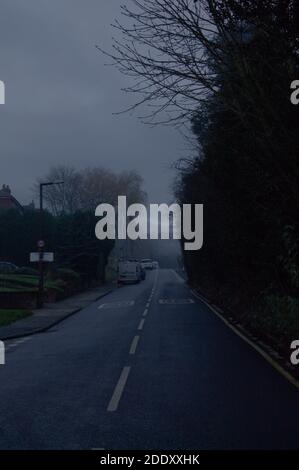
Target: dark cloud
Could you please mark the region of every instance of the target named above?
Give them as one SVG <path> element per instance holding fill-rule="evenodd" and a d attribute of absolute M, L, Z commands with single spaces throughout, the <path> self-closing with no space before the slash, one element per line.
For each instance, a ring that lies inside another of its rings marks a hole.
<path fill-rule="evenodd" d="M 136 168 L 145 179 L 147 189 L 152 200 L 168 200 L 172 173 L 168 168 L 172 162 L 181 156 L 183 147 L 182 139 L 174 129 L 163 127 L 151 128 L 140 123 L 135 115 L 114 116 L 113 112 L 123 109 L 132 103 L 133 97 L 122 93 L 120 89 L 126 85 L 124 77 L 115 69 L 104 65 L 108 60 L 95 49 L 95 43 L 107 48 L 111 47 L 112 29 L 110 25 L 114 18 L 119 15 L 120 0 L 2 0 L 0 22 L 0 79 L 6 83 L 6 105 L 0 107 L 0 126 L 1 178 L 0 183 L 10 184 L 16 196 L 26 203 L 31 199 L 31 188 L 35 178 L 47 172 L 50 166 L 63 163 L 80 167 L 102 165 L 117 170 Z"/>

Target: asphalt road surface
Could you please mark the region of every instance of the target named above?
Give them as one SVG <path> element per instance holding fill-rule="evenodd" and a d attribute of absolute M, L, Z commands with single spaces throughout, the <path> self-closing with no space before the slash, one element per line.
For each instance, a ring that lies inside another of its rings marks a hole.
<path fill-rule="evenodd" d="M 155 450 L 254 449 L 282 449 L 299 447 L 299 392 L 281 376 L 256 352 L 232 331 L 205 305 L 194 297 L 182 279 L 173 270 L 161 270 L 148 273 L 147 279 L 138 285 L 126 286 L 105 297 L 47 332 L 6 344 L 6 365 L 0 367 L 0 449 L 100 449 L 113 450 L 134 449 Z"/>

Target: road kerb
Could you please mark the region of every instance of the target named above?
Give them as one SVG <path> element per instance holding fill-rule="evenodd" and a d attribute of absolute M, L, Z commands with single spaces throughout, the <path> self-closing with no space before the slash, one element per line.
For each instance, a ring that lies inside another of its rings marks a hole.
<path fill-rule="evenodd" d="M 88 306 L 85 305 L 83 306 L 75 309 L 63 316 L 59 318 L 48 324 L 48 325 L 41 328 L 36 328 L 29 331 L 25 331 L 21 333 L 14 335 L 3 337 L 0 338 L 2 341 L 6 341 L 25 337 L 45 332 L 55 326 L 59 324 L 65 320 L 79 312 Z M 108 295 L 114 291 L 115 290 L 111 289 L 98 296 L 89 303 L 91 304 L 95 302 Z"/>
<path fill-rule="evenodd" d="M 289 382 L 299 390 L 299 381 L 296 379 L 288 372 L 276 361 L 262 348 L 244 334 L 237 328 L 228 321 L 219 311 L 219 310 L 214 307 L 205 299 L 195 291 L 191 288 L 191 293 L 199 300 L 203 303 L 228 327 L 237 335 L 253 348 L 256 352 L 262 356 L 267 362 Z"/>

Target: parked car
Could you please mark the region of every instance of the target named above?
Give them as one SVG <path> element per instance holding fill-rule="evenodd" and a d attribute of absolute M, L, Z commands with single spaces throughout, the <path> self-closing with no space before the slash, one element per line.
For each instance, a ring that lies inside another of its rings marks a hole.
<path fill-rule="evenodd" d="M 153 265 L 152 260 L 148 259 L 142 259 L 141 261 L 141 265 L 144 269 L 148 270 L 152 270 L 153 269 Z"/>
<path fill-rule="evenodd" d="M 159 265 L 158 261 L 154 261 L 152 262 L 153 268 L 154 269 L 159 269 Z"/>
<path fill-rule="evenodd" d="M 18 267 L 12 263 L 6 262 L 0 262 L 0 273 L 4 274 L 15 273 L 17 271 Z"/>
<path fill-rule="evenodd" d="M 140 280 L 145 280 L 146 276 L 146 272 L 144 268 L 142 267 L 141 262 L 137 259 L 130 259 L 127 261 L 138 263 L 140 267 Z"/>
<path fill-rule="evenodd" d="M 141 262 L 137 259 L 130 259 L 127 261 L 131 262 L 138 263 L 138 264 L 140 268 L 140 280 L 145 280 L 146 276 L 146 272 L 144 268 L 142 267 Z"/>
<path fill-rule="evenodd" d="M 126 261 L 120 261 L 118 265 L 118 282 L 121 283 L 139 283 L 141 280 L 141 267 L 139 262 L 135 261 L 128 260 Z"/>

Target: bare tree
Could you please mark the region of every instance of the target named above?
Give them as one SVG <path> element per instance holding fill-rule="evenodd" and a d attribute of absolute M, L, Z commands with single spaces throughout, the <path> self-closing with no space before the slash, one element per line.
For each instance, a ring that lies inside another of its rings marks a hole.
<path fill-rule="evenodd" d="M 206 50 L 215 35 L 215 26 L 206 10 L 208 1 L 197 4 L 190 0 L 132 0 L 133 7 L 121 6 L 122 14 L 125 18 L 124 25 L 117 21 L 113 24 L 121 37 L 114 40 L 113 52 L 109 54 L 122 73 L 137 80 L 134 85 L 124 90 L 141 95 L 141 99 L 134 105 L 132 109 L 141 104 L 146 103 L 153 107 L 148 117 L 150 121 L 162 110 L 169 112 L 169 120 L 189 116 L 191 110 L 202 101 L 207 91 L 213 92 L 215 84 L 207 64 Z"/>
<path fill-rule="evenodd" d="M 130 0 L 135 8 L 122 7 L 122 14 L 126 19 L 123 24 L 117 21 L 113 24 L 121 37 L 114 40 L 114 52 L 106 54 L 110 56 L 121 72 L 136 79 L 134 85 L 124 90 L 141 95 L 141 99 L 131 108 L 146 103 L 153 109 L 147 117 L 151 123 L 161 111 L 166 111 L 168 115 L 167 123 L 188 118 L 210 94 L 216 93 L 218 88 L 217 77 L 211 66 L 212 62 L 224 70 L 226 61 L 225 50 L 225 43 L 229 40 L 232 44 L 232 36 L 227 25 L 227 18 L 228 12 L 223 9 L 221 15 L 219 9 L 222 2 L 206 0 L 197 1 L 191 0 Z"/>
<path fill-rule="evenodd" d="M 118 175 L 118 180 L 117 184 L 118 188 L 118 195 L 126 195 L 127 197 L 128 204 L 141 203 L 145 203 L 147 199 L 147 195 L 142 188 L 143 184 L 143 179 L 137 172 L 133 170 L 134 171 L 124 171 Z"/>
<path fill-rule="evenodd" d="M 118 178 L 116 174 L 111 171 L 101 167 L 97 167 L 95 168 L 90 168 L 86 169 L 81 172 L 82 178 L 82 186 L 80 196 L 80 207 L 84 210 L 94 210 L 98 204 L 105 202 L 114 205 L 117 201 L 117 184 Z"/>
<path fill-rule="evenodd" d="M 143 117 L 146 122 L 157 122 L 157 117 L 162 111 L 168 115 L 163 122 L 172 123 L 188 120 L 207 98 L 219 91 L 219 76 L 225 74 L 231 62 L 235 62 L 237 74 L 247 80 L 249 100 L 252 84 L 252 77 L 243 56 L 244 49 L 251 39 L 253 31 L 264 29 L 265 34 L 271 34 L 272 12 L 281 10 L 288 15 L 294 8 L 294 0 L 266 0 L 262 2 L 255 0 L 131 0 L 131 7 L 121 6 L 121 12 L 124 20 L 113 25 L 117 33 L 112 52 L 102 51 L 111 58 L 122 73 L 133 79 L 133 84 L 123 90 L 140 96 L 130 110 L 142 104 L 147 104 L 150 109 L 149 115 Z M 239 108 L 238 103 L 230 102 L 225 104 L 244 119 L 243 110 Z M 263 62 L 268 57 L 262 57 Z M 254 93 L 252 99 L 257 99 Z"/>
<path fill-rule="evenodd" d="M 72 213 L 80 208 L 80 197 L 82 185 L 82 175 L 72 167 L 63 165 L 59 165 L 50 169 L 50 171 L 43 177 L 38 179 L 33 188 L 33 192 L 37 195 L 39 191 L 39 184 L 43 182 L 48 182 L 63 181 L 64 185 L 55 185 L 44 188 L 44 199 L 46 204 L 53 214 L 57 215 L 61 213 Z"/>
<path fill-rule="evenodd" d="M 46 204 L 51 212 L 56 215 L 63 213 L 73 213 L 77 211 L 94 211 L 98 204 L 103 203 L 117 204 L 117 199 L 119 195 L 126 195 L 129 203 L 138 203 L 146 201 L 146 193 L 142 190 L 143 182 L 142 177 L 135 171 L 125 171 L 118 174 L 106 169 L 102 167 L 90 168 L 84 169 L 80 171 L 68 166 L 58 166 L 52 168 L 43 178 L 39 178 L 33 189 L 35 194 L 38 195 L 40 182 L 59 181 L 64 181 L 64 185 L 50 186 L 45 188 L 44 197 Z"/>

